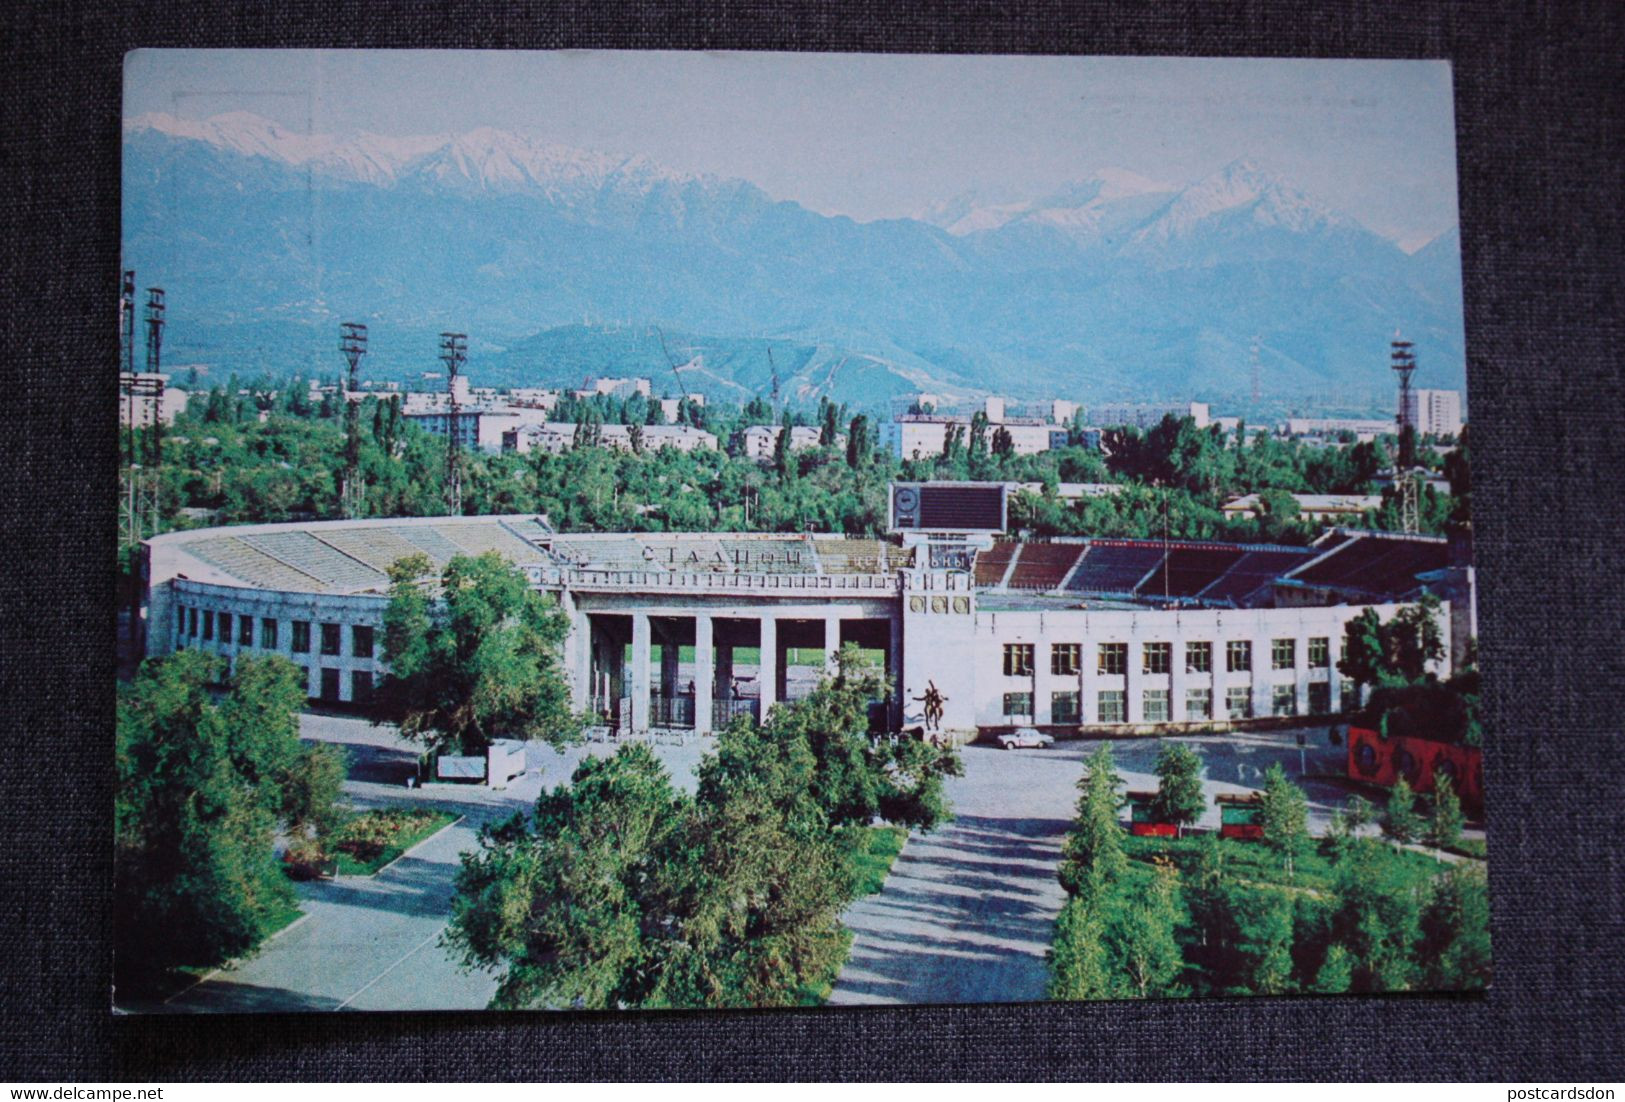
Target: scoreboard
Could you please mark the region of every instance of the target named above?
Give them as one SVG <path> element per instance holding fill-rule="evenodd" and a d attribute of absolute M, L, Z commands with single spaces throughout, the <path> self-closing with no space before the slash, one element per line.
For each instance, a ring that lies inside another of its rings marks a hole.
<path fill-rule="evenodd" d="M 949 533 L 997 533 L 1006 530 L 1008 484 L 980 482 L 926 482 L 922 483 L 893 483 L 891 489 L 891 530 Z"/>

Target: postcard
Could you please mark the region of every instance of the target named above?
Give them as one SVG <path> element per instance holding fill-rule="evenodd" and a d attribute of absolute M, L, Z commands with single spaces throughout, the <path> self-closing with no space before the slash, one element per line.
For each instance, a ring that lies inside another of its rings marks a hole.
<path fill-rule="evenodd" d="M 119 325 L 121 431 L 114 1008 L 126 1013 L 789 1007 L 1483 990 L 1490 970 L 1467 402 L 1451 80 L 1447 62 L 732 53 L 184 50 L 139 50 L 126 58 Z"/>

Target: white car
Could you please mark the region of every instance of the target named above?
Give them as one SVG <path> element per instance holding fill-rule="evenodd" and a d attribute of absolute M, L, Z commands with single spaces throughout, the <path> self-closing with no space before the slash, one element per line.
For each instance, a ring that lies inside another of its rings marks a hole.
<path fill-rule="evenodd" d="M 999 735 L 996 740 L 1005 750 L 1020 748 L 1046 748 L 1053 744 L 1055 738 L 1032 727 L 1021 727 L 1007 733 Z"/>

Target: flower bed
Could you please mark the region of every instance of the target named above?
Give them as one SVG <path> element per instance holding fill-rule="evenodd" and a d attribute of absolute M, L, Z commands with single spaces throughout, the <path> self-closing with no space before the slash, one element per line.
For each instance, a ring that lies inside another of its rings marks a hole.
<path fill-rule="evenodd" d="M 426 808 L 397 808 L 368 811 L 355 816 L 336 832 L 330 848 L 336 860 L 338 875 L 372 875 L 412 847 L 456 820 L 457 816 L 448 812 Z"/>

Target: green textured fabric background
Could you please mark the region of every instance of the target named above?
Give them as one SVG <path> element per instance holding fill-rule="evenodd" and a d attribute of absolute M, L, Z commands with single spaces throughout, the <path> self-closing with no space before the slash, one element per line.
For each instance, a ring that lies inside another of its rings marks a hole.
<path fill-rule="evenodd" d="M 71 3 L 10 5 L 4 25 L 4 303 L 0 307 L 6 461 L 0 468 L 0 679 L 7 737 L 0 747 L 0 910 L 5 922 L 0 1079 L 29 1081 L 362 1078 L 792 1078 L 1276 1078 L 1590 1080 L 1623 1078 L 1621 733 L 1624 604 L 1620 581 L 1625 400 L 1620 364 L 1621 4 L 1204 3 L 858 3 L 799 8 L 761 3 L 576 5 L 443 3 Z M 114 428 L 121 54 L 134 46 L 248 46 L 728 48 L 1451 58 L 1455 69 L 1488 765 L 1496 978 L 1487 998 L 1308 999 L 627 1016 L 389 1015 L 115 1019 L 108 1013 L 115 435 Z"/>

